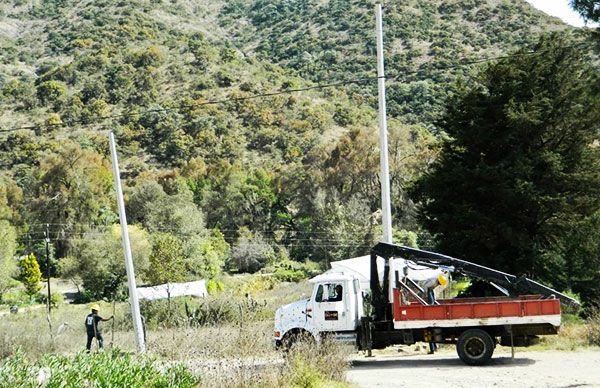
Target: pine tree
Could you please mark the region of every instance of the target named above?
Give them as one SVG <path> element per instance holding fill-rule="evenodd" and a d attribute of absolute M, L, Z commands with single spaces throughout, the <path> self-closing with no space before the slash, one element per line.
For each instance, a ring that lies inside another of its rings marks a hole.
<path fill-rule="evenodd" d="M 600 21 L 600 1 L 596 0 L 571 0 L 570 2 L 572 7 L 586 20 L 596 21 Z"/>
<path fill-rule="evenodd" d="M 29 254 L 20 258 L 18 262 L 19 272 L 19 279 L 24 285 L 26 289 L 27 294 L 34 295 L 41 290 L 41 286 L 40 284 L 42 276 L 38 262 L 33 254 Z"/>
<path fill-rule="evenodd" d="M 599 97 L 590 90 L 596 72 L 587 65 L 582 53 L 559 37 L 554 35 L 541 39 L 534 55 L 523 51 L 488 66 L 480 75 L 477 85 L 464 88 L 448 109 L 442 124 L 449 137 L 444 144 L 441 156 L 430 172 L 419 181 L 413 193 L 421 203 L 420 218 L 425 227 L 437 237 L 440 249 L 444 252 L 488 265 L 505 271 L 532 276 L 563 288 L 570 288 L 569 252 L 565 251 L 567 236 L 600 207 L 600 160 L 597 140 L 600 127 Z"/>

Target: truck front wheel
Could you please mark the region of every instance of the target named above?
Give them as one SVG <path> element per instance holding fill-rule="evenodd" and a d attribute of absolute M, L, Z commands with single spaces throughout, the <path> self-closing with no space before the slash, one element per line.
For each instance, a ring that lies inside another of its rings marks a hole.
<path fill-rule="evenodd" d="M 461 360 L 468 365 L 482 365 L 486 363 L 491 359 L 494 349 L 494 340 L 486 331 L 479 329 L 469 329 L 462 333 L 459 338 L 457 344 L 457 352 Z"/>
<path fill-rule="evenodd" d="M 300 345 L 300 344 L 304 344 L 304 346 L 313 346 L 315 342 L 314 337 L 309 333 L 303 330 L 292 330 L 284 335 L 281 341 L 282 349 L 286 351 L 290 351 L 291 349 Z"/>

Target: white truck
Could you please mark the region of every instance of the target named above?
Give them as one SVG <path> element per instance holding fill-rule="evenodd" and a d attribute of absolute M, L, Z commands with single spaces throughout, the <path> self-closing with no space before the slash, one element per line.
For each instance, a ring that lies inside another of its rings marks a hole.
<path fill-rule="evenodd" d="M 569 305 L 577 305 L 576 301 L 569 297 L 529 279 L 512 275 L 472 263 L 436 253 L 387 243 L 380 243 L 371 249 L 371 255 L 332 264 L 332 269 L 310 280 L 314 285 L 311 297 L 280 307 L 275 314 L 274 340 L 276 347 L 287 347 L 304 335 L 319 341 L 327 334 L 338 340 L 352 343 L 362 350 L 380 349 L 395 344 L 412 344 L 418 341 L 456 344 L 459 357 L 469 365 L 482 365 L 489 361 L 497 343 L 514 346 L 528 346 L 536 342 L 538 335 L 557 334 L 561 321 L 560 302 Z M 486 281 L 507 294 L 501 297 L 436 299 L 426 293 L 438 283 L 442 283 L 447 272 L 458 273 Z"/>

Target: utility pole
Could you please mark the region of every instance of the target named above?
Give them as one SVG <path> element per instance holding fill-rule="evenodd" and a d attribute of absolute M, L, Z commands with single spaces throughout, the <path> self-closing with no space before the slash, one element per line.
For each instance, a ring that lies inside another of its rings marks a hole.
<path fill-rule="evenodd" d="M 378 101 L 379 105 L 378 109 L 379 117 L 380 172 L 381 196 L 383 235 L 383 242 L 389 243 L 393 243 L 392 234 L 390 185 L 388 155 L 387 122 L 385 83 L 384 62 L 383 37 L 382 8 L 380 3 L 375 4 L 376 24 L 377 54 Z M 385 260 L 385 265 L 389 275 L 388 284 L 392 285 L 395 281 L 396 272 L 394 260 Z M 389 302 L 393 300 L 393 288 L 389 287 L 387 298 Z"/>
<path fill-rule="evenodd" d="M 376 22 L 377 54 L 378 99 L 379 103 L 379 134 L 380 156 L 380 178 L 382 205 L 383 242 L 392 243 L 391 204 L 389 171 L 386 108 L 385 80 L 384 67 L 383 38 L 382 9 L 381 3 L 375 4 Z"/>
<path fill-rule="evenodd" d="M 46 224 L 46 229 L 44 233 L 45 237 L 45 245 L 46 261 L 47 289 L 47 302 L 48 314 L 50 314 L 51 310 L 51 300 L 50 277 L 50 271 L 49 248 L 49 244 L 50 240 L 49 235 L 49 224 Z"/>
<path fill-rule="evenodd" d="M 132 311 L 133 323 L 139 353 L 145 352 L 145 340 L 143 330 L 136 284 L 130 244 L 123 196 L 117 155 L 114 134 L 110 131 L 109 138 L 109 143 L 110 147 L 117 198 L 122 237 L 122 241 L 125 257 L 129 291 L 130 303 Z"/>

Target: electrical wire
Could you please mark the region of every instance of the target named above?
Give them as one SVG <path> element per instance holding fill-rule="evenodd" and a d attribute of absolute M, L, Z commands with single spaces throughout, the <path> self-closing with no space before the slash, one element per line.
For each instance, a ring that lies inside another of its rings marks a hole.
<path fill-rule="evenodd" d="M 263 93 L 246 96 L 200 101 L 174 108 L 152 108 L 140 111 L 132 112 L 127 112 L 102 116 L 91 119 L 90 118 L 64 121 L 59 123 L 31 124 L 6 128 L 0 128 L 0 133 L 13 132 L 23 130 L 37 130 L 43 128 L 68 127 L 78 124 L 82 126 L 98 125 L 107 120 L 129 117 L 142 116 L 153 113 L 180 111 L 186 109 L 210 105 L 214 105 L 258 99 L 268 98 L 278 96 L 315 90 L 319 90 L 356 84 L 366 83 L 370 81 L 376 80 L 381 77 L 373 76 L 314 85 L 300 88 L 290 89 L 281 89 Z M 459 63 L 435 65 L 431 66 L 428 70 L 445 70 L 508 59 L 516 57 L 540 55 L 544 54 L 550 50 L 534 50 L 493 57 L 480 58 L 469 60 L 465 57 L 458 59 Z M 401 75 L 393 77 L 386 76 L 385 79 L 394 82 L 402 82 L 407 75 L 419 75 L 424 69 L 416 69 L 411 71 L 405 71 Z M 569 46 L 569 48 L 579 48 L 584 46 L 584 44 Z"/>

